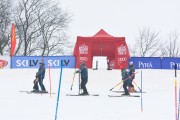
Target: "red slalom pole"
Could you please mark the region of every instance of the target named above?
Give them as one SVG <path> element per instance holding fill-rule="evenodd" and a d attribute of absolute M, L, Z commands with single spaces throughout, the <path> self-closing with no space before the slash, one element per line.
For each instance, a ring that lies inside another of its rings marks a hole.
<path fill-rule="evenodd" d="M 177 80 L 176 79 L 174 80 L 175 86 L 175 112 L 176 120 L 178 120 L 177 105 Z"/>
<path fill-rule="evenodd" d="M 51 85 L 51 81 L 50 68 L 50 64 L 49 67 L 49 76 L 50 88 L 50 97 L 52 97 Z"/>
<path fill-rule="evenodd" d="M 176 63 L 174 67 L 175 71 L 175 81 L 174 79 L 175 87 L 175 116 L 176 120 L 178 120 L 178 111 L 177 98 L 177 84 L 176 75 L 177 77 L 176 72 L 177 68 L 177 64 Z"/>

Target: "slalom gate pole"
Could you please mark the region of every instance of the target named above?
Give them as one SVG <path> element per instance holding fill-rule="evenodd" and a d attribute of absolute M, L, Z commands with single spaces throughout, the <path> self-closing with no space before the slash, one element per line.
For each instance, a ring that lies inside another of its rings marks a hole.
<path fill-rule="evenodd" d="M 178 120 L 179 120 L 179 116 L 180 108 L 180 81 L 179 83 L 179 94 L 178 107 Z"/>
<path fill-rule="evenodd" d="M 178 120 L 178 112 L 177 107 L 178 109 L 177 102 L 177 84 L 176 75 L 177 65 L 176 63 L 174 67 L 175 71 L 175 78 L 174 82 L 175 86 L 174 88 L 175 92 L 175 119 Z"/>
<path fill-rule="evenodd" d="M 140 91 L 142 91 L 142 89 L 140 89 L 134 80 L 132 82 L 137 86 Z"/>
<path fill-rule="evenodd" d="M 121 82 L 117 84 L 112 88 L 111 87 L 110 91 L 114 89 L 116 87 L 121 84 L 122 80 Z M 130 76 L 124 80 L 124 81 L 128 79 L 132 76 L 138 73 L 138 71 L 134 73 Z"/>
<path fill-rule="evenodd" d="M 49 76 L 50 88 L 50 98 L 52 98 L 52 92 L 51 89 L 52 91 L 51 86 L 51 79 L 50 68 L 50 64 L 49 66 Z"/>
<path fill-rule="evenodd" d="M 143 102 L 142 89 L 142 69 L 141 71 L 141 112 L 143 112 Z"/>
<path fill-rule="evenodd" d="M 180 108 L 180 81 L 179 83 L 179 94 L 178 107 L 178 120 L 179 120 L 179 116 Z M 176 74 L 177 67 L 177 63 L 175 66 L 175 77 L 177 77 L 177 72 Z"/>
<path fill-rule="evenodd" d="M 61 62 L 60 69 L 61 67 L 60 72 L 60 76 L 58 89 L 58 93 L 56 106 L 55 119 L 56 120 L 57 120 L 58 107 L 59 103 L 60 91 L 61 82 L 62 76 L 62 71 L 64 64 L 63 66 L 63 61 L 61 59 Z"/>
<path fill-rule="evenodd" d="M 178 107 L 178 120 L 180 119 L 179 117 L 180 107 L 180 82 L 179 84 L 179 94 Z"/>

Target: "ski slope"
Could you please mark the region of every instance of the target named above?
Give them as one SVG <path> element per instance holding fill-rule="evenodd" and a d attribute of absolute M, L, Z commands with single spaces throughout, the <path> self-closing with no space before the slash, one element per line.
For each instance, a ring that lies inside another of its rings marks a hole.
<path fill-rule="evenodd" d="M 142 70 L 142 88 L 146 93 L 142 94 L 142 99 L 139 97 L 108 97 L 108 95 L 120 95 L 120 93 L 116 93 L 108 91 L 121 81 L 121 72 L 118 70 L 112 70 L 108 71 L 104 69 L 94 70 L 89 69 L 89 77 L 87 87 L 89 93 L 95 94 L 99 94 L 99 96 L 66 96 L 66 94 L 78 94 L 78 85 L 79 83 L 78 74 L 76 74 L 73 85 L 72 91 L 70 90 L 74 73 L 74 69 L 63 69 L 61 88 L 59 103 L 57 120 L 175 120 L 175 97 L 174 70 Z M 50 69 L 50 75 L 49 73 L 49 69 L 46 69 L 46 74 L 44 82 L 46 89 L 50 92 L 50 82 L 51 84 L 52 92 L 57 93 L 52 95 L 48 94 L 29 94 L 18 92 L 24 90 L 28 91 L 32 90 L 34 80 L 37 69 L 0 69 L 0 120 L 55 120 L 56 105 L 57 101 L 58 87 L 60 75 L 60 69 Z M 139 72 L 136 75 L 135 81 L 139 88 L 141 85 L 141 70 L 135 70 Z M 180 71 L 176 71 L 178 76 L 176 79 L 179 80 Z M 112 90 L 119 90 L 120 85 Z M 141 95 L 140 93 L 132 93 L 136 95 Z M 139 89 L 135 86 L 136 90 Z M 179 88 L 176 89 L 179 91 Z M 140 109 L 143 108 L 143 111 Z"/>

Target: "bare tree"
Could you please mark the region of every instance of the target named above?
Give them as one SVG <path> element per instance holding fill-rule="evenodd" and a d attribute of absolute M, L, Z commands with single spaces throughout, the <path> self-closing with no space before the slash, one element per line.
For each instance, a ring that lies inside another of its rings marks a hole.
<path fill-rule="evenodd" d="M 6 49 L 9 49 L 9 46 L 8 46 L 10 42 L 10 34 L 9 30 L 10 32 L 11 20 L 11 0 L 1 0 L 0 3 L 0 54 L 3 55 L 7 53 L 4 53 L 8 50 Z"/>
<path fill-rule="evenodd" d="M 37 24 L 37 17 L 34 16 L 35 11 L 39 6 L 39 5 L 42 0 L 21 0 L 16 8 L 15 20 L 17 31 L 17 35 L 19 39 L 19 40 L 15 54 L 27 56 L 28 55 L 30 55 L 29 50 L 30 50 L 32 46 L 31 45 L 32 41 L 30 40 L 34 40 L 35 37 L 39 37 L 37 35 L 39 29 L 36 24 Z"/>
<path fill-rule="evenodd" d="M 15 17 L 17 31 L 19 42 L 18 41 L 18 46 L 16 51 L 16 55 L 22 55 L 26 56 L 31 55 L 49 55 L 58 49 L 59 49 L 59 46 L 63 45 L 65 41 L 64 36 L 64 31 L 66 28 L 68 24 L 70 18 L 67 12 L 62 11 L 57 5 L 53 5 L 51 0 L 21 0 L 18 5 L 16 11 L 17 9 L 17 13 Z"/>
<path fill-rule="evenodd" d="M 158 55 L 160 53 L 158 53 L 160 50 L 160 41 L 158 37 L 159 33 L 154 31 L 152 31 L 148 28 L 144 28 L 139 31 L 139 37 L 136 39 L 135 44 L 135 45 L 132 49 L 131 47 L 131 51 L 130 49 L 131 53 L 133 53 L 134 56 L 149 57 L 154 57 Z"/>
<path fill-rule="evenodd" d="M 179 49 L 180 51 L 179 46 L 179 45 L 177 41 L 178 41 L 178 36 L 177 32 L 173 32 L 175 33 L 172 33 L 168 35 L 168 39 L 165 43 L 165 47 L 162 47 L 161 52 L 161 56 L 164 57 L 180 57 Z"/>
<path fill-rule="evenodd" d="M 40 28 L 41 36 L 42 40 L 39 42 L 43 43 L 39 45 L 41 52 L 41 54 L 42 56 L 47 55 L 55 55 L 62 54 L 65 46 L 70 44 L 64 31 L 67 27 L 68 23 L 69 23 L 71 18 L 70 19 L 69 13 L 65 12 L 64 12 L 59 8 L 58 8 L 57 4 L 51 5 L 43 4 L 47 7 L 42 7 L 42 8 L 38 10 L 37 17 L 38 15 L 38 20 Z M 47 8 L 48 6 L 50 7 L 46 10 L 42 9 L 45 8 Z M 43 11 L 45 12 L 40 12 Z"/>

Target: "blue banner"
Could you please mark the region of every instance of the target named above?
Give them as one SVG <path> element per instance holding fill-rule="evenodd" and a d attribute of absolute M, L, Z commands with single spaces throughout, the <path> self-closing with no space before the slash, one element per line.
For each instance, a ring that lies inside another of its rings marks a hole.
<path fill-rule="evenodd" d="M 161 58 L 157 57 L 133 57 L 129 59 L 131 60 L 129 61 L 133 61 L 134 65 L 136 69 L 161 69 Z"/>
<path fill-rule="evenodd" d="M 162 58 L 162 69 L 174 69 L 174 65 L 177 64 L 177 69 L 180 69 L 180 58 L 170 58 L 166 57 L 168 58 L 164 57 L 166 58 Z"/>
<path fill-rule="evenodd" d="M 39 64 L 42 59 L 44 60 L 45 66 L 46 68 L 50 67 L 51 68 L 60 68 L 61 60 L 63 61 L 63 66 L 64 64 L 63 68 L 74 68 L 75 66 L 75 57 L 73 56 L 49 56 L 45 57 L 39 56 L 16 56 L 12 57 L 11 69 L 12 68 L 39 68 Z"/>

